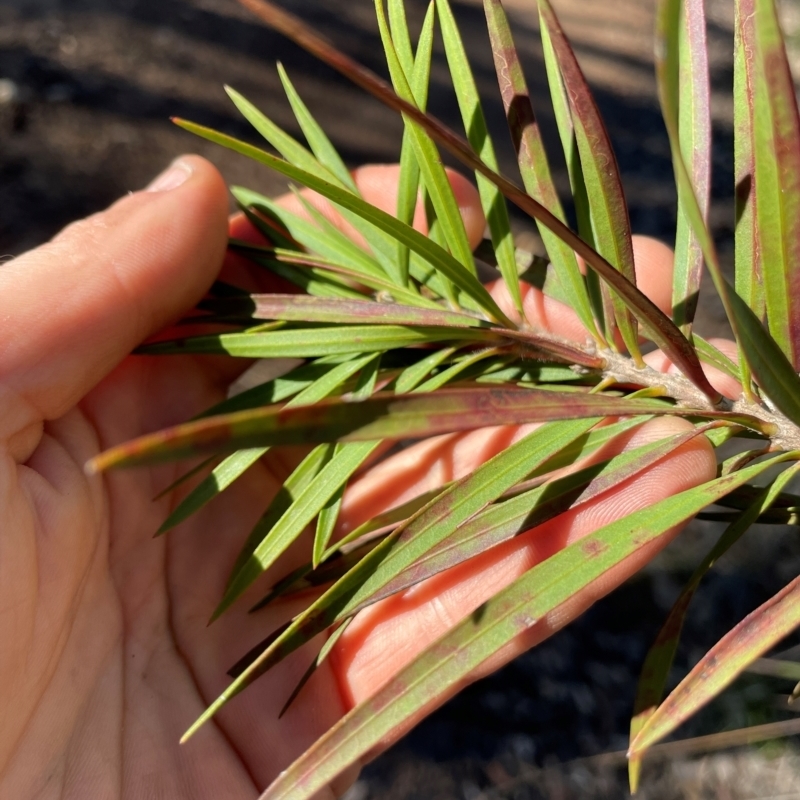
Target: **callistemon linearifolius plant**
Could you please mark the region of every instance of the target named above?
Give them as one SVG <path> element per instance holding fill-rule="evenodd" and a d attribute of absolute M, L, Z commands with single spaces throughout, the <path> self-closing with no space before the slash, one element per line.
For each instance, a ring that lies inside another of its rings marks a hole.
<path fill-rule="evenodd" d="M 705 18 L 702 0 L 659 0 L 655 46 L 658 88 L 678 189 L 672 316 L 665 315 L 636 286 L 628 211 L 608 135 L 550 1 L 538 0 L 538 15 L 548 82 L 568 169 L 578 233 L 565 220 L 501 0 L 484 0 L 488 31 L 521 181 L 500 175 L 468 59 L 448 0 L 431 1 L 416 43 L 410 37 L 401 0 L 375 2 L 389 83 L 362 67 L 267 0 L 240 0 L 249 10 L 404 116 L 397 213 L 394 217 L 362 200 L 352 176 L 280 65 L 277 69 L 306 143 L 290 136 L 233 89 L 227 90 L 235 105 L 271 147 L 269 151 L 180 119 L 176 124 L 277 171 L 329 200 L 364 241 L 357 246 L 301 197 L 305 214 L 292 213 L 251 189 L 232 189 L 240 208 L 269 244 L 231 241 L 231 248 L 303 290 L 294 294 L 255 295 L 218 283 L 191 319 L 215 332 L 143 345 L 144 354 L 209 353 L 241 358 L 292 358 L 297 366 L 210 409 L 198 419 L 108 450 L 89 465 L 96 471 L 206 454 L 206 474 L 185 496 L 158 532 L 165 533 L 221 493 L 272 447 L 304 444 L 306 454 L 247 538 L 213 617 L 227 611 L 310 526 L 315 531 L 307 563 L 264 591 L 258 609 L 280 597 L 311 597 L 305 609 L 231 667 L 232 683 L 188 731 L 187 738 L 231 699 L 290 653 L 324 631 L 329 634 L 288 705 L 359 611 L 516 536 L 648 469 L 696 436 L 717 447 L 735 437 L 749 444 L 719 464 L 717 477 L 607 525 L 531 568 L 455 626 L 370 698 L 355 707 L 272 784 L 265 798 L 308 798 L 467 677 L 508 643 L 624 561 L 713 504 L 729 525 L 681 594 L 644 663 L 631 725 L 630 770 L 634 789 L 643 753 L 716 695 L 757 658 L 800 624 L 800 578 L 782 588 L 723 638 L 665 699 L 664 689 L 692 594 L 710 565 L 755 522 L 796 523 L 800 499 L 783 491 L 800 467 L 800 129 L 793 86 L 773 0 L 736 0 L 734 60 L 735 194 L 735 283 L 726 280 L 706 222 L 712 164 Z M 336 525 L 347 481 L 388 449 L 381 443 L 522 422 L 541 424 L 474 471 L 435 490 L 413 498 L 341 536 Z M 548 256 L 544 292 L 570 306 L 586 331 L 585 341 L 566 340 L 528 324 L 506 200 L 536 220 Z M 439 153 L 446 150 L 475 175 L 490 234 L 475 258 Z M 739 359 L 732 359 L 692 331 L 703 268 L 708 270 L 733 332 Z M 434 37 L 441 36 L 466 135 L 451 130 L 425 111 Z M 694 427 L 604 459 L 600 450 L 659 414 L 680 416 Z M 737 380 L 741 394 L 729 400 L 712 387 L 701 363 Z M 492 266 L 505 282 L 508 299 L 505 312 L 479 279 Z M 658 346 L 674 366 L 668 375 L 646 366 L 640 348 Z M 411 227 L 419 196 L 428 210 L 429 236 Z"/>

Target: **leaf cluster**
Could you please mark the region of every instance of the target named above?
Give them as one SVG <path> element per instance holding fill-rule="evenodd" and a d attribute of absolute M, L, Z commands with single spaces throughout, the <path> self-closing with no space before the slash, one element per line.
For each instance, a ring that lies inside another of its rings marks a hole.
<path fill-rule="evenodd" d="M 162 525 L 159 535 L 171 530 L 242 476 L 270 448 L 303 442 L 310 449 L 250 532 L 213 617 L 220 616 L 267 571 L 310 525 L 316 532 L 307 563 L 270 587 L 254 611 L 277 598 L 317 589 L 308 607 L 231 667 L 232 683 L 189 730 L 187 737 L 270 667 L 323 631 L 330 633 L 288 705 L 359 611 L 591 499 L 655 464 L 694 437 L 704 436 L 715 446 L 744 435 L 751 449 L 719 463 L 718 477 L 597 530 L 528 571 L 419 656 L 374 697 L 356 707 L 276 780 L 265 797 L 301 799 L 313 794 L 538 620 L 673 527 L 704 511 L 730 522 L 677 601 L 645 661 L 631 728 L 631 783 L 635 789 L 642 755 L 800 623 L 800 585 L 796 579 L 725 636 L 664 700 L 666 682 L 692 595 L 707 570 L 754 522 L 796 523 L 799 499 L 783 491 L 800 468 L 800 134 L 795 96 L 773 0 L 736 0 L 734 75 L 736 205 L 735 282 L 726 281 L 707 222 L 712 158 L 706 25 L 702 0 L 659 0 L 656 40 L 658 90 L 679 190 L 671 316 L 664 314 L 637 288 L 627 204 L 609 137 L 572 48 L 549 1 L 538 0 L 538 16 L 549 89 L 569 177 L 577 231 L 568 226 L 501 0 L 484 0 L 487 26 L 521 184 L 501 175 L 466 51 L 449 0 L 431 0 L 418 36 L 412 39 L 401 0 L 376 0 L 375 9 L 390 83 L 370 73 L 268 0 L 239 0 L 261 18 L 403 115 L 397 216 L 366 203 L 336 150 L 279 64 L 280 78 L 305 141 L 295 139 L 232 88 L 227 93 L 271 151 L 180 119 L 177 125 L 275 170 L 329 200 L 367 243 L 357 246 L 298 193 L 302 216 L 247 188 L 231 189 L 241 210 L 269 244 L 232 241 L 230 247 L 299 288 L 304 294 L 255 295 L 218 283 L 189 320 L 215 332 L 142 345 L 147 354 L 209 353 L 241 358 L 295 358 L 300 365 L 212 408 L 194 421 L 112 448 L 91 463 L 96 470 L 206 454 L 203 477 Z M 492 425 L 535 422 L 541 426 L 466 476 L 408 501 L 339 538 L 335 535 L 344 491 L 355 474 L 384 451 L 381 444 Z M 539 228 L 548 260 L 544 292 L 570 306 L 587 332 L 586 343 L 567 341 L 528 324 L 507 201 L 531 216 Z M 471 251 L 459 209 L 441 162 L 443 148 L 474 173 L 490 234 L 477 259 Z M 703 269 L 708 270 L 727 314 L 740 356 L 734 362 L 693 331 Z M 465 132 L 454 132 L 426 112 L 433 43 L 440 35 Z M 692 430 L 600 461 L 585 459 L 656 415 L 679 415 L 694 424 Z M 504 312 L 479 279 L 488 265 L 504 280 L 514 312 Z M 708 382 L 701 361 L 738 380 L 742 396 L 727 400 Z M 644 366 L 642 347 L 660 347 L 679 371 L 668 376 Z M 421 235 L 412 224 L 420 196 L 427 212 L 429 236 Z"/>

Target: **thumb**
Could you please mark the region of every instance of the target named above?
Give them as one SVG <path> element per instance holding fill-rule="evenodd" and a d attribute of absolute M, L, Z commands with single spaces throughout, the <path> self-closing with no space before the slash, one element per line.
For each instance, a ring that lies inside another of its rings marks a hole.
<path fill-rule="evenodd" d="M 0 402 L 3 406 L 0 433 L 6 437 L 37 421 L 56 418 L 64 414 L 139 343 L 200 299 L 221 266 L 227 241 L 227 204 L 225 184 L 216 169 L 199 157 L 189 156 L 178 159 L 146 189 L 121 199 L 105 211 L 68 227 L 52 241 L 0 267 L 0 317 L 7 332 L 0 347 Z"/>

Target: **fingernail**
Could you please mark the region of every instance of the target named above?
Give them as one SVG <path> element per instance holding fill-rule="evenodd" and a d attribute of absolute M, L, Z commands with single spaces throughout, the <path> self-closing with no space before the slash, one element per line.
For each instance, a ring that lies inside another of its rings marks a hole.
<path fill-rule="evenodd" d="M 193 173 L 191 165 L 183 161 L 179 160 L 174 162 L 163 172 L 152 181 L 146 188 L 146 192 L 165 192 L 176 188 L 182 185 Z"/>

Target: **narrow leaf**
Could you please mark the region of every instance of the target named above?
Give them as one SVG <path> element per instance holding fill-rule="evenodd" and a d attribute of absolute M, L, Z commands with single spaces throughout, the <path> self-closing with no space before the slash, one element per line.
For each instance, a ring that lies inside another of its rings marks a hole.
<path fill-rule="evenodd" d="M 264 800 L 307 800 L 394 730 L 434 702 L 478 667 L 488 658 L 623 560 L 673 527 L 685 521 L 715 499 L 763 470 L 765 465 L 757 465 L 734 475 L 715 480 L 662 501 L 611 524 L 571 545 L 527 572 L 480 607 L 479 613 L 470 614 L 406 667 L 372 698 L 358 705 L 276 779 L 263 796 Z M 800 615 L 800 603 L 796 603 L 796 613 Z"/>
<path fill-rule="evenodd" d="M 730 295 L 733 294 L 722 272 L 715 245 L 706 224 L 681 150 L 679 124 L 679 41 L 681 0 L 659 0 L 657 14 L 656 37 L 656 72 L 660 104 L 669 139 L 673 165 L 681 208 L 703 253 L 704 259 L 733 331 L 736 340 L 742 354 L 740 380 L 747 390 L 749 386 L 747 371 L 749 360 L 741 349 L 740 321 Z"/>
<path fill-rule="evenodd" d="M 763 431 L 763 422 L 743 414 L 676 407 L 657 400 L 631 399 L 595 394 L 554 392 L 540 389 L 493 388 L 489 391 L 482 387 L 474 389 L 441 389 L 433 395 L 417 394 L 401 396 L 381 393 L 359 403 L 357 414 L 351 402 L 335 399 L 300 408 L 268 407 L 188 423 L 134 440 L 106 451 L 89 462 L 88 469 L 96 471 L 187 456 L 203 451 L 284 444 L 414 438 L 488 426 L 607 416 L 661 414 L 721 419 Z"/>
<path fill-rule="evenodd" d="M 251 448 L 237 451 L 226 458 L 199 484 L 190 492 L 172 512 L 157 530 L 156 535 L 160 536 L 173 528 L 191 516 L 227 488 L 242 475 L 266 453 L 266 448 Z"/>
<path fill-rule="evenodd" d="M 278 715 L 279 719 L 283 716 L 300 693 L 308 681 L 328 656 L 348 626 L 351 620 L 348 619 L 338 626 L 329 636 L 317 655 L 299 681 L 286 701 Z"/>
<path fill-rule="evenodd" d="M 257 294 L 204 302 L 199 307 L 224 314 L 243 314 L 253 319 L 280 320 L 326 324 L 334 323 L 343 325 L 374 324 L 384 325 L 423 326 L 488 327 L 488 322 L 464 314 L 441 309 L 415 307 L 402 304 L 365 300 L 345 300 L 310 297 L 294 294 L 275 294 Z"/>
<path fill-rule="evenodd" d="M 429 373 L 450 357 L 456 352 L 456 348 L 438 348 L 429 355 L 412 365 L 406 368 L 397 379 L 395 389 L 397 394 L 403 394 L 413 391 L 425 378 Z"/>
<path fill-rule="evenodd" d="M 701 428 L 683 434 L 648 444 L 542 485 L 492 505 L 460 525 L 437 545 L 415 559 L 412 565 L 399 573 L 382 588 L 379 596 L 389 596 L 454 566 L 590 500 L 634 477 L 698 435 L 704 433 Z M 391 556 L 378 569 L 390 569 Z"/>
<path fill-rule="evenodd" d="M 249 358 L 299 357 L 315 357 L 327 355 L 372 352 L 449 340 L 459 340 L 483 343 L 499 341 L 499 335 L 469 328 L 381 325 L 343 325 L 332 327 L 286 329 L 262 333 L 252 332 L 205 335 L 142 345 L 136 351 L 141 354 L 180 355 L 191 353 L 218 354 Z"/>
<path fill-rule="evenodd" d="M 506 16 L 500 0 L 483 0 L 500 91 L 525 190 L 563 222 L 565 218 L 551 175 L 538 124 L 535 117 L 528 90 Z M 558 275 L 569 291 L 566 299 L 590 334 L 604 345 L 594 320 L 585 283 L 573 251 L 560 239 L 537 221 L 537 226 L 548 254 Z"/>
<path fill-rule="evenodd" d="M 424 184 L 440 222 L 449 250 L 462 265 L 474 275 L 475 270 L 474 263 L 463 220 L 456 200 L 435 145 L 428 135 L 412 119 L 404 118 Z M 383 0 L 374 0 L 380 33 L 392 82 L 398 95 L 412 105 L 416 104 L 414 95 L 396 53 L 384 12 Z"/>
<path fill-rule="evenodd" d="M 787 483 L 797 474 L 798 468 L 794 467 L 783 472 L 772 485 L 762 490 L 748 508 L 733 521 L 697 567 L 670 611 L 647 655 L 641 672 L 630 730 L 630 741 L 633 742 L 655 712 L 663 694 L 678 646 L 684 621 L 694 594 L 702 579 L 720 557 L 757 521 L 758 517 L 774 503 Z M 636 791 L 641 763 L 641 755 L 629 759 L 629 772 L 632 792 Z"/>
<path fill-rule="evenodd" d="M 227 458 L 183 500 L 159 528 L 156 535 L 160 535 L 171 529 L 190 516 L 227 488 L 242 475 L 262 456 L 267 452 L 266 448 L 255 448 L 237 451 Z M 338 365 L 327 366 L 326 372 L 313 382 L 305 386 L 296 381 L 292 382 L 292 389 L 298 394 L 286 405 L 311 404 L 326 397 L 366 364 L 372 357 L 368 356 Z M 256 396 L 263 396 L 264 387 L 253 387 L 258 391 L 248 399 L 251 404 Z"/>
<path fill-rule="evenodd" d="M 243 546 L 231 571 L 226 588 L 231 586 L 235 578 L 273 527 L 307 488 L 329 460 L 333 451 L 333 445 L 321 445 L 312 449 L 311 451 L 285 480 L 281 489 L 272 500 L 267 509 L 254 527 Z"/>
<path fill-rule="evenodd" d="M 682 722 L 720 693 L 751 663 L 800 625 L 800 577 L 798 577 L 768 601 L 746 617 L 713 647 L 700 661 L 689 674 L 658 708 L 631 743 L 630 754 L 635 757 L 679 726 Z"/>
<path fill-rule="evenodd" d="M 212 616 L 212 620 L 217 618 L 238 599 L 245 590 L 277 560 L 345 483 L 377 446 L 377 442 L 358 442 L 340 449 L 297 496 L 281 517 L 272 527 L 244 564 L 232 578 L 219 605 Z"/>
<path fill-rule="evenodd" d="M 305 200 L 301 196 L 296 195 L 308 214 L 310 220 L 287 210 L 274 201 L 256 192 L 238 187 L 233 187 L 232 192 L 237 201 L 260 212 L 269 214 L 271 219 L 275 220 L 303 247 L 332 261 L 347 264 L 353 269 L 370 276 L 386 278 L 386 274 L 372 255 L 359 246 Z"/>
<path fill-rule="evenodd" d="M 710 88 L 704 0 L 684 0 L 681 14 L 679 36 L 679 141 L 681 151 L 693 184 L 703 218 L 707 219 L 710 197 L 711 165 L 711 131 Z M 688 334 L 691 328 L 697 306 L 703 263 L 703 252 L 683 208 L 683 203 L 679 198 L 673 278 L 673 319 Z"/>
<path fill-rule="evenodd" d="M 754 211 L 755 203 L 753 194 L 755 175 L 753 140 L 753 49 L 745 46 L 745 42 L 752 42 L 754 38 L 753 27 L 752 1 L 745 6 L 740 2 L 735 2 L 733 101 L 735 189 L 735 289 L 760 319 L 764 318 L 765 310 L 762 256 Z M 744 389 L 749 392 L 749 376 L 744 375 L 748 379 Z"/>
<path fill-rule="evenodd" d="M 739 0 L 738 22 L 746 76 L 749 131 L 751 142 L 742 146 L 752 151 L 753 169 L 751 189 L 759 261 L 762 271 L 769 330 L 796 370 L 800 364 L 800 124 L 794 86 L 773 0 Z"/>
<path fill-rule="evenodd" d="M 739 344 L 756 379 L 764 392 L 786 416 L 796 424 L 800 426 L 800 378 L 784 353 L 775 341 L 767 332 L 756 315 L 728 284 L 729 303 L 736 313 L 739 332 Z"/>
<path fill-rule="evenodd" d="M 460 34 L 448 0 L 437 0 L 436 7 L 450 73 L 468 141 L 480 159 L 494 171 L 498 171 L 498 164 L 493 145 L 489 135 L 478 91 Z M 478 171 L 476 177 L 481 203 L 489 228 L 498 267 L 517 311 L 524 318 L 513 238 L 505 200 L 498 188 Z"/>
<path fill-rule="evenodd" d="M 552 43 L 569 98 L 577 145 L 587 192 L 594 235 L 594 243 L 598 251 L 632 283 L 636 283 L 629 217 L 616 160 L 606 129 L 576 58 L 548 0 L 539 0 L 540 23 Z M 640 360 L 636 324 L 626 307 L 616 296 L 611 296 L 618 326 L 628 349 L 635 359 Z"/>
<path fill-rule="evenodd" d="M 540 221 L 565 241 L 594 270 L 614 289 L 647 329 L 648 333 L 681 371 L 715 403 L 720 401 L 721 395 L 709 384 L 694 350 L 672 321 L 606 260 L 549 211 L 508 179 L 488 168 L 478 157 L 466 141 L 436 119 L 401 98 L 380 78 L 334 48 L 297 18 L 266 0 L 238 0 L 262 20 L 347 77 L 389 107 L 415 120 L 435 140 L 471 169 L 478 170 L 498 187 L 504 195 L 526 213 Z M 268 163 L 269 155 L 191 123 L 179 121 L 182 126 L 204 136 Z"/>
<path fill-rule="evenodd" d="M 318 161 L 332 173 L 342 184 L 356 194 L 357 188 L 350 173 L 336 149 L 310 112 L 292 83 L 283 65 L 278 61 L 277 69 L 283 87 L 299 125 Z"/>
<path fill-rule="evenodd" d="M 290 163 L 303 170 L 317 174 L 320 178 L 357 194 L 353 180 L 349 176 L 343 181 L 336 172 L 330 170 L 302 145 L 284 131 L 245 98 L 230 87 L 226 87 L 226 91 L 240 112 L 273 147 Z M 366 240 L 386 274 L 396 278 L 393 259 L 394 249 L 394 242 L 384 233 L 348 209 L 344 208 L 340 212 Z M 326 227 L 333 227 L 329 221 L 323 218 Z M 325 147 L 319 139 L 315 137 L 318 145 Z M 307 117 L 305 121 L 307 128 L 310 121 Z M 334 228 L 335 233 L 342 234 Z"/>
<path fill-rule="evenodd" d="M 264 151 L 233 138 L 187 121 L 175 119 L 175 124 L 206 139 L 253 159 L 310 188 L 341 206 L 353 211 L 404 243 L 424 258 L 463 291 L 470 296 L 493 317 L 504 325 L 514 327 L 475 276 L 454 258 L 440 247 L 436 246 L 429 238 L 385 212 L 367 203 L 351 193 Z"/>
<path fill-rule="evenodd" d="M 433 2 L 429 3 L 418 42 L 416 56 L 409 57 L 411 48 L 408 32 L 406 27 L 403 0 L 390 0 L 389 12 L 392 35 L 398 47 L 398 56 L 406 74 L 411 75 L 411 88 L 417 107 L 422 110 L 426 109 L 429 87 L 435 19 Z M 397 218 L 409 225 L 413 224 L 420 187 L 420 173 L 409 132 L 405 130 L 401 147 L 400 166 L 397 191 Z M 398 268 L 408 280 L 410 252 L 407 246 L 401 242 L 397 242 Z"/>

